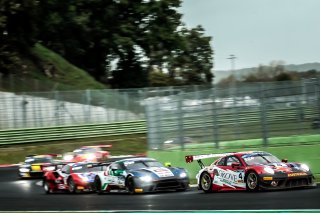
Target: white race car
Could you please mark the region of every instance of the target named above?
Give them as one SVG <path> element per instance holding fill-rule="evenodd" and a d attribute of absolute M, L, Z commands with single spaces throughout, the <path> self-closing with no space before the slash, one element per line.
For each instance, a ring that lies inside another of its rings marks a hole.
<path fill-rule="evenodd" d="M 138 158 L 128 158 L 120 160 L 113 162 L 108 166 L 106 170 L 102 172 L 98 172 L 95 178 L 95 186 L 96 190 L 99 194 L 105 192 L 109 192 L 112 190 L 125 190 L 132 194 L 137 193 L 170 190 L 183 191 L 189 188 L 189 178 L 185 169 L 166 166 L 154 159 L 145 157 L 140 157 Z"/>

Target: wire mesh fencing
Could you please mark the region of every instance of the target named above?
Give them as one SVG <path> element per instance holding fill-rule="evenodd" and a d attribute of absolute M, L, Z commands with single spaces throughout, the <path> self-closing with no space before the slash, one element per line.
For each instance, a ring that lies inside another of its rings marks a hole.
<path fill-rule="evenodd" d="M 250 139 L 257 139 L 252 145 L 265 146 L 273 144 L 290 143 L 294 141 L 281 140 L 282 137 L 288 137 L 292 136 L 296 142 L 310 141 L 310 137 L 320 134 L 319 79 L 307 79 L 309 80 L 298 81 L 265 83 L 235 84 L 231 87 L 226 89 L 212 87 L 211 89 L 186 93 L 185 91 L 175 95 L 154 98 L 148 101 L 146 108 L 146 116 L 148 127 L 148 133 L 149 149 L 153 150 L 176 149 L 210 147 L 222 148 L 233 147 L 235 140 L 239 144 L 251 145 L 246 143 L 239 143 L 239 141 L 244 141 Z M 319 142 L 319 138 L 315 137 L 313 142 Z"/>

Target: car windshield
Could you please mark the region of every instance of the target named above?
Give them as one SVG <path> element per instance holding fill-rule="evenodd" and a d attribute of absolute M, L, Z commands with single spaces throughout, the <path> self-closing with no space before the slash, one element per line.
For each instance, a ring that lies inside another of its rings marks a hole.
<path fill-rule="evenodd" d="M 152 167 L 163 167 L 163 164 L 159 163 L 161 162 L 155 161 L 144 161 L 140 160 L 142 161 L 126 161 L 123 163 L 126 169 L 133 170 L 145 168 Z"/>
<path fill-rule="evenodd" d="M 278 158 L 274 156 L 269 153 L 254 153 L 252 154 L 247 154 L 242 156 L 243 160 L 245 161 L 247 165 L 254 165 L 261 164 L 263 165 L 273 163 L 277 163 L 281 162 Z"/>
<path fill-rule="evenodd" d="M 25 160 L 25 163 L 28 164 L 45 163 L 50 163 L 52 162 L 52 158 L 49 158 L 46 157 L 42 158 L 29 158 Z"/>

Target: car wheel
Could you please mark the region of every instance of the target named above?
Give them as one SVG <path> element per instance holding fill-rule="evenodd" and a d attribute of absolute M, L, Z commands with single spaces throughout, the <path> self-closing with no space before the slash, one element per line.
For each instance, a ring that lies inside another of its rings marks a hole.
<path fill-rule="evenodd" d="M 259 188 L 259 179 L 257 173 L 253 171 L 249 171 L 247 175 L 246 176 L 246 189 L 249 191 L 257 191 Z"/>
<path fill-rule="evenodd" d="M 201 175 L 200 180 L 200 186 L 202 190 L 206 193 L 212 192 L 212 179 L 209 173 L 207 172 L 205 172 Z"/>
<path fill-rule="evenodd" d="M 129 176 L 127 179 L 126 184 L 127 189 L 130 195 L 131 194 L 135 194 L 135 184 L 133 176 Z"/>
<path fill-rule="evenodd" d="M 73 179 L 71 177 L 68 181 L 68 188 L 70 193 L 76 193 L 76 184 L 75 184 Z"/>
<path fill-rule="evenodd" d="M 48 180 L 44 180 L 43 185 L 44 189 L 46 193 L 46 194 L 50 194 L 54 192 L 53 191 L 50 186 L 50 184 Z"/>
<path fill-rule="evenodd" d="M 98 177 L 100 176 L 96 176 L 94 182 L 95 189 L 97 193 L 98 194 L 102 194 L 103 192 L 100 178 Z"/>

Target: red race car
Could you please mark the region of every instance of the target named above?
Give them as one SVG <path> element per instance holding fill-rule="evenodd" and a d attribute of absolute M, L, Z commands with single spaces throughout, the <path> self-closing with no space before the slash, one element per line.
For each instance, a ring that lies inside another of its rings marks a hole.
<path fill-rule="evenodd" d="M 78 149 L 76 149 L 72 152 L 66 153 L 63 155 L 63 161 L 66 162 L 81 162 L 85 161 L 90 162 L 99 162 L 105 160 L 110 157 L 110 152 L 102 149 L 105 148 L 109 148 L 113 146 L 111 145 L 97 145 L 93 146 L 83 146 Z"/>
<path fill-rule="evenodd" d="M 219 154 L 191 155 L 185 157 L 186 162 L 190 163 L 197 160 L 201 168 L 196 177 L 199 189 L 205 192 L 234 190 L 241 190 L 256 191 L 260 189 L 278 189 L 300 187 L 316 186 L 313 175 L 309 168 L 306 164 L 287 162 L 287 160 L 281 160 L 269 153 L 261 151 L 251 151 L 247 152 L 242 152 Z M 218 158 L 209 166 L 205 166 L 201 160 L 208 158 Z"/>
<path fill-rule="evenodd" d="M 44 189 L 47 194 L 53 193 L 59 191 L 66 191 L 71 193 L 82 192 L 87 192 L 95 190 L 94 185 L 94 177 L 96 176 L 96 172 L 103 171 L 104 167 L 108 165 L 108 163 L 98 163 L 96 164 L 84 162 L 78 163 L 70 163 L 62 166 L 62 168 L 54 171 L 49 171 L 44 174 L 43 185 Z"/>

